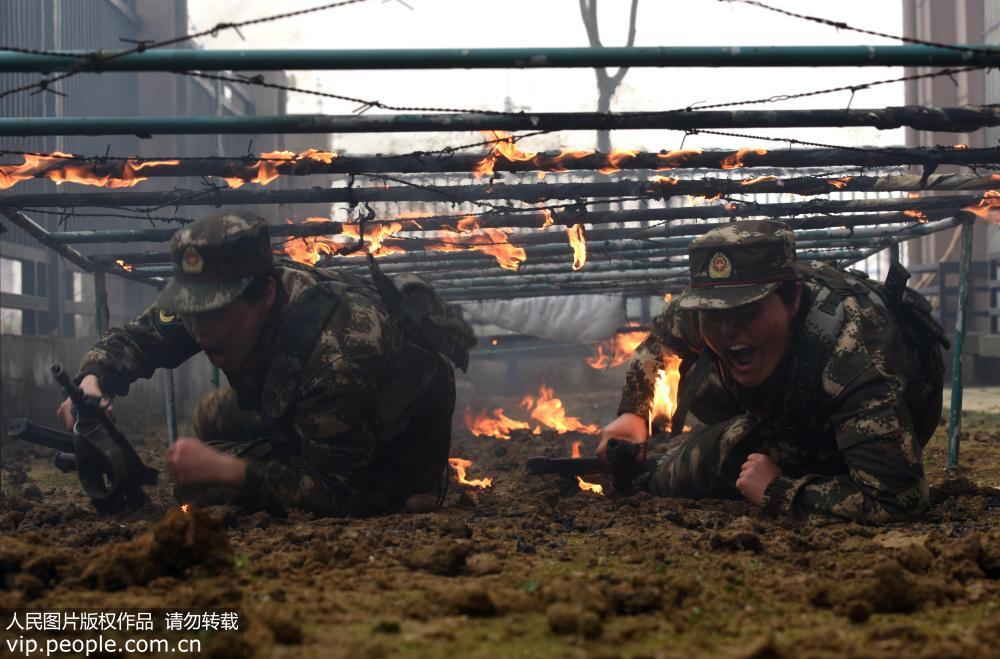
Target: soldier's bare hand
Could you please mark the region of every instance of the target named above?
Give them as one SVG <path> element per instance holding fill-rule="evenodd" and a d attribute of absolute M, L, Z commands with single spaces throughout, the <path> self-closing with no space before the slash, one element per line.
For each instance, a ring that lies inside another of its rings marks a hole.
<path fill-rule="evenodd" d="M 596 452 L 601 459 L 607 460 L 608 440 L 616 439 L 640 445 L 639 460 L 645 459 L 648 436 L 648 421 L 637 415 L 630 413 L 624 413 L 610 423 L 602 430 L 600 443 Z"/>
<path fill-rule="evenodd" d="M 776 478 L 782 474 L 780 467 L 767 455 L 759 453 L 751 453 L 742 467 L 735 485 L 744 497 L 756 505 L 762 505 L 764 493 L 770 483 Z"/>
<path fill-rule="evenodd" d="M 88 374 L 82 379 L 79 385 L 80 388 L 86 395 L 102 399 L 102 406 L 110 410 L 112 407 L 108 398 L 104 396 L 99 384 L 99 381 L 96 375 Z M 57 409 L 57 416 L 69 432 L 73 430 L 74 420 L 72 413 L 72 401 L 67 397 L 60 405 Z"/>
<path fill-rule="evenodd" d="M 218 483 L 240 486 L 245 478 L 246 461 L 229 454 L 221 452 L 193 437 L 179 437 L 171 447 L 168 454 L 168 466 L 178 484 L 187 485 Z"/>

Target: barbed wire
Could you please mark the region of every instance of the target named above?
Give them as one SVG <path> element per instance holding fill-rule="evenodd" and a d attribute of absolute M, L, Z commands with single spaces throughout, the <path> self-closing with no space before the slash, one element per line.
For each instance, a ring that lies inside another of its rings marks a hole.
<path fill-rule="evenodd" d="M 34 51 L 12 47 L 0 47 L 1 50 L 77 58 L 77 63 L 66 72 L 48 77 L 36 82 L 0 92 L 0 99 L 19 92 L 32 90 L 47 91 L 63 95 L 59 91 L 49 88 L 52 84 L 84 72 L 99 72 L 104 63 L 133 54 L 189 41 L 206 36 L 217 36 L 220 31 L 232 29 L 242 36 L 240 28 L 350 5 L 366 2 L 370 0 L 341 0 L 323 5 L 263 17 L 234 22 L 222 22 L 206 30 L 159 41 L 140 41 L 132 48 L 110 53 L 105 53 L 99 50 L 88 53 L 69 53 L 50 51 Z"/>
<path fill-rule="evenodd" d="M 937 42 L 911 37 L 890 34 L 852 26 L 842 21 L 836 21 L 822 17 L 802 14 L 772 6 L 758 0 L 719 0 L 724 2 L 745 4 L 758 7 L 772 12 L 829 26 L 840 29 L 878 37 L 891 39 L 912 44 L 930 46 L 959 52 L 989 55 L 994 56 L 1000 56 L 1000 49 L 962 46 Z"/>

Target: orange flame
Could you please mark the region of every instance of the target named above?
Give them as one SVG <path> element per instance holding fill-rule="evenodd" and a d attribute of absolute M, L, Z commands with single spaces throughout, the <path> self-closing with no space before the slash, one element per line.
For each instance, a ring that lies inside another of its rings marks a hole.
<path fill-rule="evenodd" d="M 492 487 L 492 478 L 487 477 L 480 479 L 474 479 L 470 480 L 466 478 L 466 470 L 474 464 L 469 460 L 455 457 L 448 458 L 448 463 L 455 470 L 457 482 L 461 484 L 484 489 Z"/>
<path fill-rule="evenodd" d="M 591 483 L 585 481 L 579 476 L 577 476 L 578 485 L 581 490 L 593 492 L 598 495 L 604 495 L 603 486 L 599 484 Z M 582 442 L 578 440 L 573 442 L 571 452 L 571 457 L 578 460 L 581 456 L 580 447 Z"/>
<path fill-rule="evenodd" d="M 553 216 L 551 211 L 547 209 L 542 209 L 542 213 L 545 218 L 541 227 L 539 228 L 546 228 L 553 225 L 554 221 Z"/>
<path fill-rule="evenodd" d="M 545 154 L 539 154 L 531 161 L 538 167 L 543 169 L 537 172 L 539 180 L 544 179 L 546 174 L 550 172 L 563 172 L 570 171 L 561 164 L 570 158 L 577 160 L 593 155 L 595 151 L 591 149 L 585 149 L 563 148 L 557 156 L 553 157 L 546 156 Z"/>
<path fill-rule="evenodd" d="M 641 330 L 622 332 L 598 345 L 593 355 L 585 360 L 589 367 L 596 369 L 614 368 L 628 361 L 635 350 L 647 337 L 648 332 Z M 629 322 L 629 326 L 638 326 L 638 322 Z"/>
<path fill-rule="evenodd" d="M 188 513 L 190 510 L 190 504 L 186 503 L 182 504 L 181 504 L 180 508 L 183 513 Z"/>
<path fill-rule="evenodd" d="M 664 361 L 663 368 L 658 369 L 651 406 L 648 416 L 648 423 L 649 433 L 652 434 L 655 420 L 666 419 L 666 427 L 669 428 L 669 422 L 676 410 L 677 404 L 677 395 L 680 378 L 680 370 L 681 358 L 674 356 L 668 356 Z"/>
<path fill-rule="evenodd" d="M 635 158 L 638 154 L 640 150 L 628 150 L 615 148 L 608 156 L 608 165 L 597 170 L 604 174 L 611 174 L 620 171 L 620 166 L 623 161 L 630 158 Z"/>
<path fill-rule="evenodd" d="M 509 229 L 483 228 L 474 233 L 465 234 L 458 237 L 454 240 L 442 241 L 428 244 L 425 249 L 429 251 L 461 251 L 465 250 L 478 251 L 494 257 L 501 268 L 517 271 L 526 259 L 526 253 L 523 247 L 512 245 L 507 238 L 511 232 Z"/>
<path fill-rule="evenodd" d="M 743 186 L 748 186 L 753 185 L 764 182 L 778 180 L 777 176 L 759 176 L 754 178 L 742 180 L 740 183 Z"/>
<path fill-rule="evenodd" d="M 262 153 L 259 160 L 255 163 L 244 168 L 238 176 L 224 178 L 230 188 L 238 188 L 248 182 L 266 185 L 281 176 L 281 170 L 288 168 L 289 164 L 294 166 L 305 160 L 313 160 L 329 164 L 337 157 L 337 153 L 332 151 L 322 151 L 311 148 L 297 154 L 290 151 L 279 151 Z"/>
<path fill-rule="evenodd" d="M 473 413 L 472 409 L 467 407 L 464 416 L 465 427 L 475 436 L 490 437 L 506 440 L 511 439 L 511 430 L 530 430 L 530 424 L 512 419 L 506 416 L 502 408 L 494 409 L 491 417 L 485 410 L 477 414 Z"/>
<path fill-rule="evenodd" d="M 141 161 L 137 159 L 128 159 L 121 166 L 118 175 L 106 174 L 102 175 L 96 174 L 96 165 L 72 161 L 73 154 L 56 151 L 50 155 L 24 154 L 24 163 L 17 165 L 0 165 L 0 189 L 7 189 L 19 182 L 33 178 L 48 178 L 58 185 L 68 182 L 100 187 L 115 188 L 131 187 L 149 178 L 136 175 L 139 171 L 153 167 L 180 165 L 180 160 L 155 160 Z M 99 165 L 103 168 L 109 168 L 107 163 Z"/>
<path fill-rule="evenodd" d="M 657 183 L 665 185 L 677 185 L 680 180 L 672 177 L 660 176 L 656 176 L 653 180 Z"/>
<path fill-rule="evenodd" d="M 670 302 L 672 298 L 672 294 L 668 292 L 666 292 L 663 297 L 663 301 L 666 303 Z"/>
<path fill-rule="evenodd" d="M 744 159 L 748 154 L 765 155 L 769 152 L 765 149 L 759 149 L 741 148 L 736 152 L 722 159 L 720 166 L 723 169 L 733 169 L 745 167 Z"/>
<path fill-rule="evenodd" d="M 988 190 L 985 193 L 981 202 L 977 205 L 965 207 L 961 210 L 971 213 L 977 217 L 993 224 L 1000 224 L 1000 190 Z"/>
<path fill-rule="evenodd" d="M 848 176 L 840 179 L 828 179 L 827 183 L 837 189 L 842 189 L 846 187 L 853 177 Z"/>
<path fill-rule="evenodd" d="M 584 228 L 582 224 L 576 224 L 566 230 L 568 237 L 574 253 L 574 258 L 572 268 L 575 271 L 579 270 L 585 265 L 587 257 L 586 240 L 584 232 Z"/>
<path fill-rule="evenodd" d="M 522 399 L 521 405 L 531 412 L 531 418 L 555 430 L 561 434 L 566 432 L 575 431 L 587 434 L 598 434 L 600 430 L 599 426 L 584 424 L 575 417 L 567 416 L 562 401 L 554 396 L 554 390 L 542 383 L 539 390 L 539 395 L 537 399 L 529 394 Z"/>
<path fill-rule="evenodd" d="M 133 266 L 127 263 L 122 259 L 116 259 L 116 264 L 121 268 L 129 272 L 133 271 Z"/>
<path fill-rule="evenodd" d="M 928 220 L 927 216 L 921 211 L 913 210 L 907 210 L 903 211 L 903 215 L 913 218 L 920 223 L 926 223 Z"/>
<path fill-rule="evenodd" d="M 657 171 L 669 170 L 681 165 L 692 156 L 703 153 L 702 149 L 683 149 L 679 150 L 672 150 L 668 152 L 660 152 L 657 157 L 667 162 L 663 166 L 657 169 Z"/>
<path fill-rule="evenodd" d="M 506 131 L 499 130 L 481 131 L 487 138 L 493 140 L 492 152 L 478 162 L 474 170 L 475 177 L 493 176 L 494 168 L 498 158 L 502 157 L 511 162 L 522 162 L 531 161 L 537 154 L 533 152 L 523 152 L 517 147 L 512 134 Z"/>
<path fill-rule="evenodd" d="M 966 144 L 957 144 L 953 146 L 954 149 L 959 150 L 966 150 L 970 147 Z"/>

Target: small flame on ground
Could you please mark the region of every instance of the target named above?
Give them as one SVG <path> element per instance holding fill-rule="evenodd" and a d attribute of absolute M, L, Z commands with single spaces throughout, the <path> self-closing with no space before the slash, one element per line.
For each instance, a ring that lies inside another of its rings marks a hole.
<path fill-rule="evenodd" d="M 723 158 L 719 165 L 723 169 L 733 169 L 745 167 L 744 158 L 748 155 L 752 154 L 761 155 L 765 155 L 769 152 L 765 149 L 740 148 L 738 151 Z"/>
<path fill-rule="evenodd" d="M 127 263 L 122 259 L 116 259 L 116 264 L 121 268 L 129 272 L 133 271 L 133 266 Z"/>
<path fill-rule="evenodd" d="M 510 431 L 519 430 L 526 430 L 530 429 L 530 424 L 512 419 L 506 416 L 502 408 L 495 408 L 490 416 L 485 410 L 475 415 L 470 407 L 465 409 L 464 420 L 466 428 L 473 434 L 477 436 L 490 437 L 506 440 L 511 439 Z"/>
<path fill-rule="evenodd" d="M 621 332 L 597 346 L 593 355 L 585 360 L 589 367 L 596 369 L 614 368 L 628 361 L 636 349 L 649 334 L 644 329 L 635 331 Z M 630 321 L 629 326 L 639 326 L 636 322 Z"/>
<path fill-rule="evenodd" d="M 827 183 L 837 189 L 842 189 L 846 187 L 853 177 L 848 176 L 840 179 L 828 179 Z"/>
<path fill-rule="evenodd" d="M 603 486 L 599 484 L 591 483 L 585 481 L 579 476 L 577 476 L 578 485 L 581 490 L 593 492 L 598 495 L 603 495 Z M 572 459 L 578 459 L 581 457 L 581 453 L 580 449 L 582 442 L 578 440 L 573 442 L 571 450 L 571 455 Z"/>
<path fill-rule="evenodd" d="M 574 254 L 572 269 L 575 271 L 579 270 L 585 265 L 587 257 L 587 248 L 583 224 L 576 224 L 566 229 L 569 240 L 569 242 L 572 247 Z"/>
<path fill-rule="evenodd" d="M 966 150 L 970 147 L 966 144 L 957 144 L 953 146 L 954 149 L 959 150 Z"/>
<path fill-rule="evenodd" d="M 981 219 L 994 224 L 1000 224 L 1000 190 L 987 190 L 984 195 L 982 201 L 978 204 L 965 207 L 961 210 L 968 212 Z"/>
<path fill-rule="evenodd" d="M 929 220 L 923 212 L 915 210 L 907 210 L 903 211 L 903 215 L 914 219 L 920 223 L 925 223 Z"/>
<path fill-rule="evenodd" d="M 651 406 L 648 416 L 648 431 L 652 435 L 654 422 L 660 419 L 667 419 L 666 427 L 669 427 L 669 422 L 676 410 L 677 404 L 677 395 L 680 379 L 680 370 L 681 358 L 674 356 L 668 356 L 664 361 L 663 368 L 658 369 Z"/>
<path fill-rule="evenodd" d="M 190 504 L 186 503 L 182 504 L 181 504 L 180 508 L 183 513 L 188 513 L 190 510 Z"/>
<path fill-rule="evenodd" d="M 561 434 L 566 432 L 575 431 L 587 434 L 597 434 L 601 431 L 598 426 L 590 424 L 583 424 L 579 419 L 567 415 L 561 400 L 554 396 L 554 390 L 544 384 L 540 384 L 539 393 L 537 398 L 527 394 L 521 401 L 521 405 L 531 413 L 531 418 L 555 430 Z"/>
<path fill-rule="evenodd" d="M 487 477 L 480 479 L 466 479 L 466 470 L 474 464 L 469 460 L 455 457 L 448 458 L 448 463 L 455 470 L 457 482 L 461 484 L 484 489 L 492 487 L 492 478 Z"/>

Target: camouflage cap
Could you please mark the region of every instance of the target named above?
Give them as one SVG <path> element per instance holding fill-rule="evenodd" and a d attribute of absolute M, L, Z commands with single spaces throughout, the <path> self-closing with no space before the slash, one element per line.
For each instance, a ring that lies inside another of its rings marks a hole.
<path fill-rule="evenodd" d="M 263 218 L 249 212 L 240 211 L 214 214 L 200 219 L 178 230 L 172 238 L 171 251 L 173 277 L 159 294 L 155 305 L 169 313 L 202 313 L 220 308 L 237 299 L 256 275 L 265 274 L 273 268 L 273 262 L 268 223 Z"/>
<path fill-rule="evenodd" d="M 689 243 L 689 267 L 691 283 L 681 296 L 678 303 L 681 308 L 705 310 L 734 308 L 757 301 L 776 289 L 781 282 L 795 279 L 795 234 L 779 222 L 746 220 L 735 222 L 710 231 Z"/>

